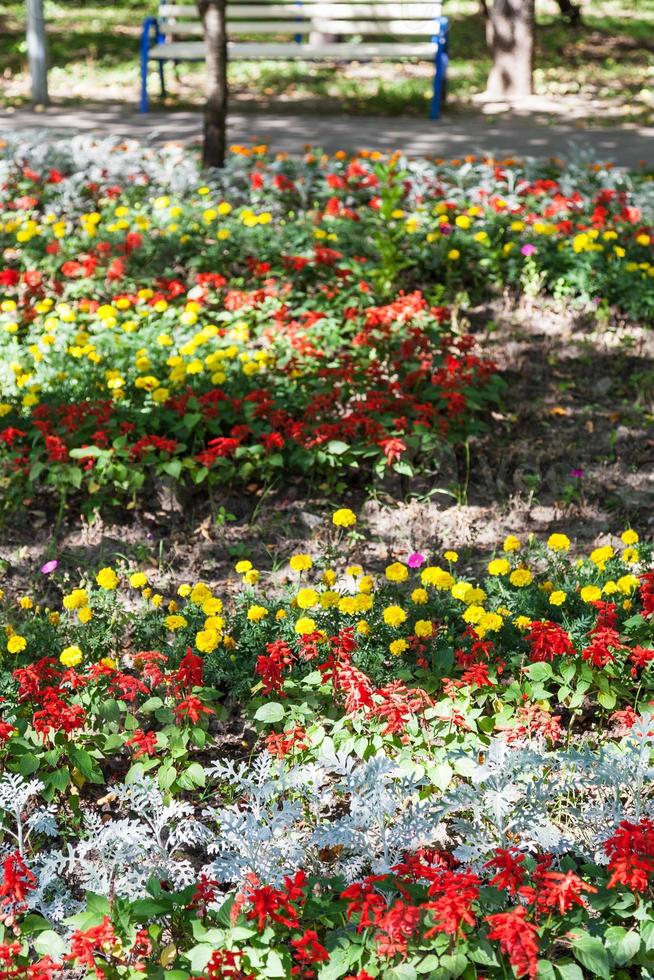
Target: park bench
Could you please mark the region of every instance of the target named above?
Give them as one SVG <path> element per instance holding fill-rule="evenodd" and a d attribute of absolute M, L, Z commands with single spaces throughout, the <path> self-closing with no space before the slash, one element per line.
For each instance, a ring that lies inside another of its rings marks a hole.
<path fill-rule="evenodd" d="M 230 59 L 297 59 L 313 61 L 363 61 L 375 59 L 398 60 L 406 58 L 434 61 L 434 74 L 430 116 L 438 119 L 444 94 L 447 64 L 448 22 L 441 14 L 441 3 L 430 0 L 409 0 L 398 2 L 370 2 L 366 0 L 337 0 L 333 3 L 320 0 L 274 0 L 270 3 L 227 2 L 228 55 Z M 166 96 L 163 62 L 203 61 L 205 56 L 202 26 L 196 6 L 161 2 L 157 17 L 149 17 L 144 21 L 141 39 L 141 112 L 148 112 L 148 69 L 151 62 L 158 64 L 162 96 Z"/>

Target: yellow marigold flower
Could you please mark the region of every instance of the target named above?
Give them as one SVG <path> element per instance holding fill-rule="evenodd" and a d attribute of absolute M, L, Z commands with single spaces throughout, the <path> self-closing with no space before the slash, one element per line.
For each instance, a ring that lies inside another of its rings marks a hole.
<path fill-rule="evenodd" d="M 631 546 L 624 549 L 621 556 L 623 562 L 628 564 L 632 564 L 638 561 L 639 557 L 639 553 L 637 548 Z"/>
<path fill-rule="evenodd" d="M 451 563 L 457 563 L 459 556 L 457 552 L 452 550 L 448 550 L 443 555 L 444 559 Z"/>
<path fill-rule="evenodd" d="M 148 580 L 146 574 L 140 571 L 132 574 L 129 578 L 129 584 L 134 588 L 142 588 L 148 584 Z"/>
<path fill-rule="evenodd" d="M 549 597 L 549 603 L 554 606 L 560 606 L 566 601 L 567 595 L 564 591 L 560 590 L 552 591 Z"/>
<path fill-rule="evenodd" d="M 117 660 L 109 657 L 105 657 L 100 659 L 100 664 L 104 666 L 115 669 L 117 666 Z"/>
<path fill-rule="evenodd" d="M 89 606 L 86 606 L 78 610 L 77 616 L 79 623 L 86 624 L 93 619 L 93 612 Z"/>
<path fill-rule="evenodd" d="M 486 612 L 484 608 L 478 605 L 470 605 L 463 614 L 463 618 L 465 622 L 473 624 L 480 623 Z"/>
<path fill-rule="evenodd" d="M 26 649 L 27 645 L 27 641 L 22 635 L 15 634 L 10 636 L 7 642 L 7 650 L 9 653 L 16 654 Z"/>
<path fill-rule="evenodd" d="M 83 653 L 79 646 L 73 645 L 65 648 L 59 656 L 60 661 L 65 667 L 72 668 L 78 665 L 83 659 Z"/>
<path fill-rule="evenodd" d="M 327 569 L 323 571 L 321 578 L 323 582 L 329 587 L 333 586 L 336 581 L 337 576 L 333 569 Z"/>
<path fill-rule="evenodd" d="M 364 575 L 358 580 L 357 587 L 359 592 L 368 594 L 372 592 L 374 586 L 374 582 L 372 576 L 368 575 Z"/>
<path fill-rule="evenodd" d="M 398 605 L 393 605 L 386 607 L 383 611 L 383 617 L 385 624 L 391 627 L 396 628 L 406 621 L 407 615 L 405 611 Z"/>
<path fill-rule="evenodd" d="M 533 579 L 533 574 L 529 569 L 517 569 L 512 572 L 509 578 L 511 584 L 517 587 L 525 587 L 532 583 Z"/>
<path fill-rule="evenodd" d="M 190 592 L 190 601 L 196 605 L 201 606 L 209 599 L 213 596 L 210 589 L 205 583 L 199 582 L 194 585 Z"/>
<path fill-rule="evenodd" d="M 607 595 L 615 594 L 618 590 L 618 586 L 616 582 L 612 580 L 608 580 L 603 587 L 602 592 Z"/>
<path fill-rule="evenodd" d="M 371 631 L 369 624 L 365 620 L 361 620 L 357 622 L 356 627 L 357 632 L 363 635 L 369 635 Z"/>
<path fill-rule="evenodd" d="M 504 558 L 497 558 L 490 562 L 487 567 L 488 573 L 492 576 L 501 576 L 506 575 L 511 571 L 511 566 L 508 560 Z"/>
<path fill-rule="evenodd" d="M 496 612 L 486 612 L 477 625 L 485 632 L 494 632 L 499 630 L 503 627 L 503 617 Z"/>
<path fill-rule="evenodd" d="M 595 585 L 587 585 L 581 589 L 580 594 L 582 600 L 587 603 L 598 601 L 601 597 L 601 589 Z"/>
<path fill-rule="evenodd" d="M 204 629 L 213 629 L 221 633 L 225 625 L 225 621 L 223 617 L 218 615 L 209 616 L 205 621 Z"/>
<path fill-rule="evenodd" d="M 386 567 L 385 572 L 386 578 L 390 581 L 400 583 L 407 580 L 409 573 L 407 568 L 402 562 L 395 562 Z"/>
<path fill-rule="evenodd" d="M 523 615 L 516 617 L 513 622 L 519 631 L 523 632 L 530 628 L 532 624 L 532 620 L 528 617 Z"/>
<path fill-rule="evenodd" d="M 399 656 L 407 650 L 409 645 L 406 639 L 398 639 L 393 641 L 389 645 L 389 649 L 391 653 L 395 656 Z"/>
<path fill-rule="evenodd" d="M 88 605 L 88 594 L 85 589 L 74 589 L 69 594 L 64 596 L 63 601 L 63 605 L 65 609 L 70 610 L 80 609 Z"/>
<path fill-rule="evenodd" d="M 614 556 L 614 550 L 612 546 L 608 545 L 600 547 L 593 550 L 590 555 L 590 559 L 600 570 L 604 570 L 607 562 L 609 560 Z"/>
<path fill-rule="evenodd" d="M 22 609 L 28 610 L 34 608 L 34 603 L 32 599 L 28 596 L 24 596 L 19 599 L 19 604 Z"/>
<path fill-rule="evenodd" d="M 114 568 L 106 567 L 101 569 L 96 576 L 96 583 L 102 588 L 109 591 L 113 590 L 117 587 L 119 580 Z"/>
<path fill-rule="evenodd" d="M 483 589 L 470 587 L 465 596 L 465 600 L 466 604 L 480 604 L 484 602 L 487 597 L 486 593 Z"/>
<path fill-rule="evenodd" d="M 153 593 L 152 589 L 149 587 L 147 587 L 142 590 L 141 594 L 143 599 L 148 600 L 152 597 Z"/>
<path fill-rule="evenodd" d="M 244 574 L 253 568 L 252 562 L 248 560 L 241 560 L 235 564 L 235 571 L 239 574 Z"/>
<path fill-rule="evenodd" d="M 450 590 L 452 596 L 460 601 L 465 602 L 468 594 L 472 591 L 472 586 L 468 583 L 464 581 L 460 581 L 455 583 Z"/>
<path fill-rule="evenodd" d="M 360 565 L 351 565 L 346 568 L 346 574 L 356 578 L 363 574 L 363 569 Z"/>
<path fill-rule="evenodd" d="M 461 252 L 457 249 L 450 249 L 447 253 L 448 260 L 452 261 L 456 261 L 460 258 Z"/>
<path fill-rule="evenodd" d="M 417 620 L 414 627 L 414 632 L 417 637 L 424 638 L 432 637 L 433 631 L 433 623 L 429 620 Z"/>
<path fill-rule="evenodd" d="M 60 614 L 56 611 L 50 613 L 48 618 L 51 625 L 56 626 L 60 623 Z"/>
<path fill-rule="evenodd" d="M 423 588 L 415 588 L 411 593 L 410 597 L 412 602 L 416 604 L 424 604 L 428 602 L 428 595 L 427 591 Z"/>
<path fill-rule="evenodd" d="M 420 578 L 423 586 L 430 585 L 439 590 L 448 590 L 453 586 L 455 581 L 450 572 L 437 566 L 428 566 L 422 570 Z"/>
<path fill-rule="evenodd" d="M 554 533 L 549 536 L 547 544 L 550 549 L 557 552 L 568 551 L 571 544 L 570 540 L 565 534 L 559 533 Z"/>
<path fill-rule="evenodd" d="M 312 588 L 299 589 L 296 599 L 297 605 L 300 609 L 310 609 L 318 603 L 319 599 L 317 591 Z"/>
<path fill-rule="evenodd" d="M 636 545 L 639 541 L 639 535 L 633 529 L 627 529 L 622 532 L 621 537 L 621 541 L 626 545 Z"/>
<path fill-rule="evenodd" d="M 295 624 L 295 632 L 301 635 L 306 635 L 314 633 L 316 630 L 316 621 L 310 617 L 300 617 Z"/>
<path fill-rule="evenodd" d="M 323 609 L 326 609 L 338 607 L 341 597 L 338 592 L 331 590 L 327 590 L 321 594 L 319 598 L 320 604 Z"/>
<path fill-rule="evenodd" d="M 634 574 L 627 574 L 627 575 L 620 577 L 617 582 L 618 589 L 625 594 L 628 594 L 638 588 L 639 584 L 639 580 Z"/>
<path fill-rule="evenodd" d="M 630 600 L 624 600 L 622 604 L 622 606 L 625 611 L 629 611 L 631 610 L 633 606 L 633 602 Z"/>
<path fill-rule="evenodd" d="M 181 615 L 173 614 L 165 617 L 164 622 L 167 629 L 172 632 L 184 628 L 187 624 L 187 620 Z"/>
<path fill-rule="evenodd" d="M 202 612 L 207 616 L 215 615 L 221 612 L 223 608 L 223 603 L 220 598 L 211 596 L 202 605 Z"/>
<path fill-rule="evenodd" d="M 357 520 L 356 516 L 353 511 L 347 508 L 342 508 L 335 511 L 332 516 L 332 521 L 335 526 L 347 528 L 356 524 Z"/>
<path fill-rule="evenodd" d="M 345 615 L 355 615 L 358 611 L 357 602 L 357 598 L 352 596 L 343 596 L 339 601 L 338 606 L 339 612 Z"/>
<path fill-rule="evenodd" d="M 177 588 L 177 593 L 181 598 L 186 598 L 190 595 L 191 591 L 191 586 L 187 584 L 182 584 Z"/>
<path fill-rule="evenodd" d="M 258 570 L 254 569 L 250 569 L 243 577 L 245 583 L 252 586 L 257 584 L 260 578 L 260 574 Z"/>
<path fill-rule="evenodd" d="M 306 554 L 298 554 L 291 557 L 289 563 L 292 570 L 298 572 L 306 571 L 312 568 L 313 561 L 310 555 Z"/>
<path fill-rule="evenodd" d="M 195 645 L 198 650 L 203 653 L 210 653 L 214 651 L 220 642 L 220 635 L 216 629 L 205 629 L 197 633 L 195 639 Z"/>
<path fill-rule="evenodd" d="M 247 611 L 247 619 L 253 622 L 258 622 L 265 618 L 268 614 L 268 609 L 260 605 L 255 604 L 249 607 Z"/>

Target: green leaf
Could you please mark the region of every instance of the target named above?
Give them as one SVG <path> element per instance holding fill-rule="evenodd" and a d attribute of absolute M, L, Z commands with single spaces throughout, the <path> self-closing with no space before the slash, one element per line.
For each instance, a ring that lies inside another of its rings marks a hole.
<path fill-rule="evenodd" d="M 265 973 L 264 976 L 272 978 L 279 977 L 284 978 L 288 976 L 288 972 L 280 956 L 275 950 L 271 950 L 268 955 L 266 963 Z"/>
<path fill-rule="evenodd" d="M 591 973 L 606 980 L 611 980 L 610 963 L 608 954 L 600 939 L 580 930 L 570 934 L 573 954 L 578 961 Z"/>
<path fill-rule="evenodd" d="M 524 673 L 533 681 L 538 683 L 551 678 L 553 675 L 552 665 L 547 662 L 537 662 L 528 665 L 524 669 Z"/>
<path fill-rule="evenodd" d="M 347 443 L 337 440 L 331 440 L 327 443 L 326 448 L 328 452 L 334 455 L 341 455 L 348 451 L 350 447 Z"/>
<path fill-rule="evenodd" d="M 100 784 L 104 784 L 104 777 L 100 769 L 95 761 L 87 751 L 71 744 L 68 748 L 68 755 L 71 762 L 79 771 L 86 780 L 93 783 Z"/>
<path fill-rule="evenodd" d="M 82 448 L 74 448 L 69 451 L 69 456 L 74 459 L 80 459 L 88 457 L 93 457 L 98 458 L 111 455 L 109 451 L 94 445 L 90 445 Z"/>
<path fill-rule="evenodd" d="M 640 936 L 633 930 L 628 931 L 624 928 L 620 926 L 615 926 L 607 929 L 604 936 L 606 946 L 619 966 L 624 965 L 637 955 L 640 949 L 641 941 Z"/>
<path fill-rule="evenodd" d="M 557 974 L 560 978 L 560 980 L 584 980 L 583 973 L 580 967 L 575 963 L 570 962 L 566 963 L 557 963 L 556 968 Z"/>
<path fill-rule="evenodd" d="M 36 951 L 43 956 L 48 955 L 55 960 L 60 960 L 67 948 L 67 943 L 62 937 L 52 930 L 47 930 L 40 933 L 33 941 L 33 945 Z"/>
<path fill-rule="evenodd" d="M 266 724 L 270 724 L 278 722 L 282 720 L 284 716 L 284 707 L 278 702 L 269 702 L 259 707 L 254 716 L 255 720 L 260 721 Z"/>
<path fill-rule="evenodd" d="M 601 706 L 608 710 L 612 710 L 615 706 L 617 701 L 617 697 L 615 693 L 611 691 L 601 691 L 598 695 L 598 701 Z"/>

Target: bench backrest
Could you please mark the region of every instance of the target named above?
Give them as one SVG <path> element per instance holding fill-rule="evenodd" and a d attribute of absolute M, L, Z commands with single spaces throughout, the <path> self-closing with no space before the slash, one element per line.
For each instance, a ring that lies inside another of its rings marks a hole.
<path fill-rule="evenodd" d="M 319 0 L 279 0 L 272 4 L 240 3 L 227 3 L 227 28 L 229 36 L 257 35 L 278 36 L 305 36 L 316 32 L 347 37 L 380 37 L 423 38 L 433 36 L 437 30 L 437 21 L 442 11 L 442 3 L 431 0 L 408 0 L 404 2 L 376 2 L 369 0 L 336 1 L 332 3 Z M 201 36 L 203 31 L 196 5 L 161 3 L 159 9 L 159 26 L 163 33 L 179 36 Z"/>

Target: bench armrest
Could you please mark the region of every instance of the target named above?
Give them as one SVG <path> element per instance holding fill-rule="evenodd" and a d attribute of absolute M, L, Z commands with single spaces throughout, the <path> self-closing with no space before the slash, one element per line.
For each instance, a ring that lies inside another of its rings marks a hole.
<path fill-rule="evenodd" d="M 140 49 L 141 57 L 147 59 L 147 53 L 149 48 L 165 40 L 165 35 L 160 31 L 158 18 L 154 16 L 149 16 L 143 21 L 140 43 Z"/>

